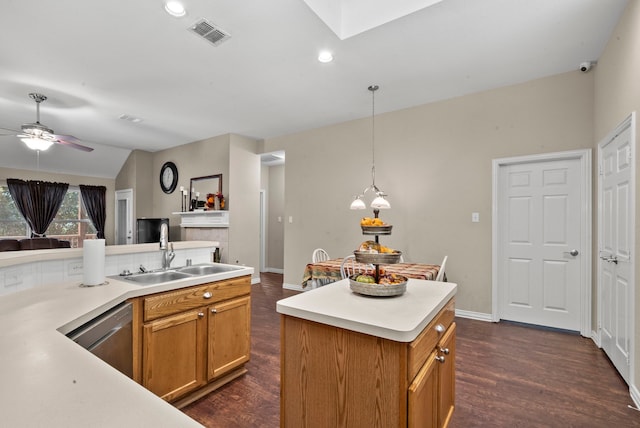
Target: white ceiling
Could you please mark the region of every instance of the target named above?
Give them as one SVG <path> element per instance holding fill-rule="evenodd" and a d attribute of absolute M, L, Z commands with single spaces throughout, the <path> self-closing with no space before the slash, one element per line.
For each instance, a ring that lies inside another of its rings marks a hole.
<path fill-rule="evenodd" d="M 72 134 L 96 150 L 86 153 L 56 145 L 40 156 L 40 170 L 114 178 L 131 149 L 157 151 L 229 132 L 260 139 L 282 135 L 367 116 L 371 111 L 371 96 L 367 88 L 372 82 L 381 86 L 376 95 L 376 114 L 516 83 L 577 69 L 581 62 L 598 59 L 628 0 L 446 0 L 341 40 L 303 0 L 184 0 L 188 15 L 178 19 L 165 14 L 162 0 L 117 0 L 101 1 L 71 0 L 3 0 L 0 19 L 0 127 L 18 129 L 21 124 L 35 121 L 35 106 L 27 93 L 39 91 L 50 98 L 41 105 L 41 122 L 60 134 Z M 0 166 L 36 170 L 36 156 L 14 137 L 0 137 Z M 207 18 L 232 36 L 216 47 L 186 30 L 200 18 Z M 335 60 L 327 65 L 316 60 L 321 49 L 332 50 Z M 124 113 L 144 119 L 136 124 L 118 118 Z"/>

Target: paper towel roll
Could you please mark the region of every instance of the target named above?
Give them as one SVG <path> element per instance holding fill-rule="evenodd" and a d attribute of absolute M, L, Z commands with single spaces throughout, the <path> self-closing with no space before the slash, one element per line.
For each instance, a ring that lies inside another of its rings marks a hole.
<path fill-rule="evenodd" d="M 83 240 L 83 285 L 88 286 L 93 286 L 103 284 L 105 281 L 105 239 L 95 239 L 91 240 Z"/>

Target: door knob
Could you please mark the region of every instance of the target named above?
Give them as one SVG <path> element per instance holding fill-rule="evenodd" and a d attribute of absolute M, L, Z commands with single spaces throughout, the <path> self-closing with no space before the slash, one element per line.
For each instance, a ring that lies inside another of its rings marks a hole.
<path fill-rule="evenodd" d="M 568 252 L 564 252 L 564 254 L 568 254 L 575 257 L 576 256 L 580 253 L 579 252 L 577 249 L 572 249 L 572 250 Z"/>

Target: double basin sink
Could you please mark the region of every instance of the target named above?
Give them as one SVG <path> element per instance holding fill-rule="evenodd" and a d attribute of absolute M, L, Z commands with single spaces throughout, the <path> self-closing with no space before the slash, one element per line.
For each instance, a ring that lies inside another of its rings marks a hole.
<path fill-rule="evenodd" d="M 117 279 L 127 281 L 133 282 L 139 285 L 154 285 L 166 282 L 195 277 L 240 270 L 244 268 L 239 266 L 216 264 L 199 264 L 194 265 L 148 272 L 117 276 Z"/>

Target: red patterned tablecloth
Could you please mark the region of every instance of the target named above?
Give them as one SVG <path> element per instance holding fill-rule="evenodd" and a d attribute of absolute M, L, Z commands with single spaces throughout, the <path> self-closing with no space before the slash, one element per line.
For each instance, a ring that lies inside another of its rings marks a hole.
<path fill-rule="evenodd" d="M 321 280 L 325 283 L 341 280 L 340 268 L 343 258 L 338 258 L 316 263 L 307 264 L 303 275 L 302 286 L 306 287 L 310 281 L 317 280 Z M 385 272 L 399 274 L 411 278 L 427 280 L 435 280 L 439 271 L 440 265 L 409 263 L 400 263 L 396 264 L 384 264 Z M 368 265 L 360 264 L 363 268 Z"/>

